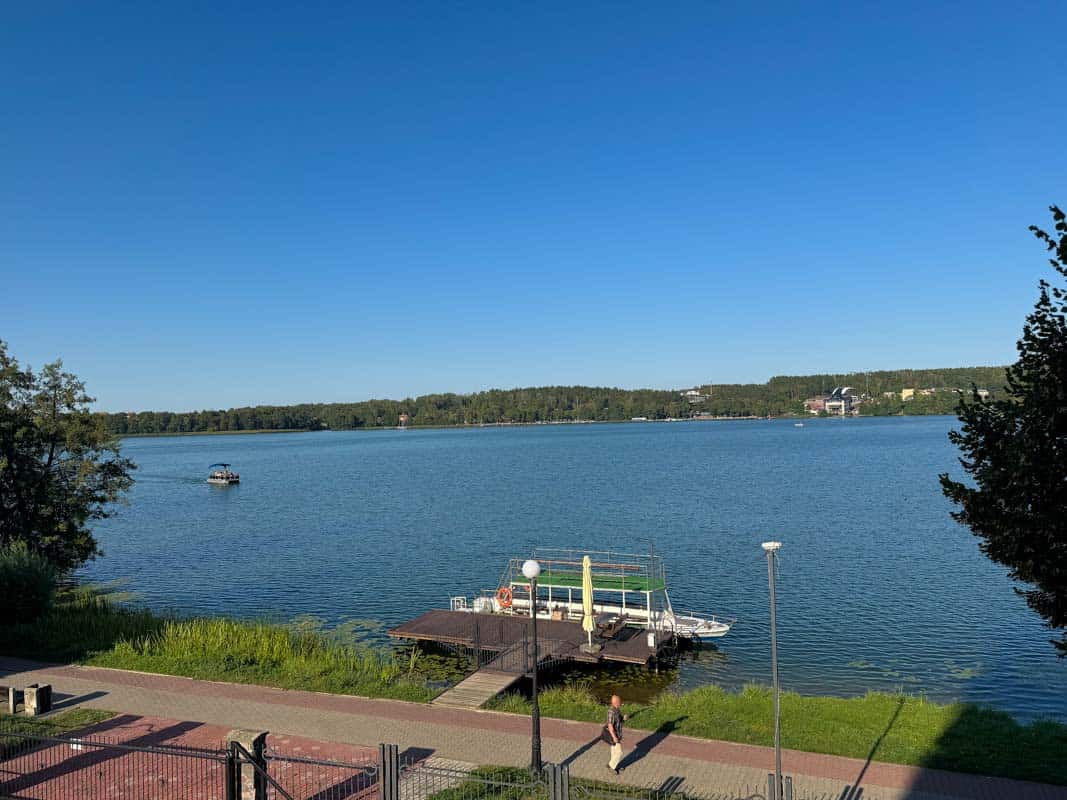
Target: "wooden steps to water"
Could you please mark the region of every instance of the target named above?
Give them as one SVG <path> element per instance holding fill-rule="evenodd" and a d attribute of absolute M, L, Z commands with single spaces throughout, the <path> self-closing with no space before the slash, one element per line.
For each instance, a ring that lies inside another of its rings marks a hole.
<path fill-rule="evenodd" d="M 517 674 L 482 668 L 433 700 L 432 704 L 454 707 L 471 708 L 479 708 L 489 700 L 507 689 L 523 676 Z"/>

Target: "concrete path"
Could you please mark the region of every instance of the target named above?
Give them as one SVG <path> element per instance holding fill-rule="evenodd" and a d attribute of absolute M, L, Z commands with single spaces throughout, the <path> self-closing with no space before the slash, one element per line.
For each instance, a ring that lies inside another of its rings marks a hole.
<path fill-rule="evenodd" d="M 253 728 L 332 742 L 371 746 L 383 741 L 431 752 L 434 757 L 478 764 L 524 765 L 529 760 L 530 718 L 494 712 L 204 681 L 90 667 L 46 665 L 0 657 L 0 681 L 13 684 L 52 683 L 60 708 L 86 706 L 145 716 L 200 722 L 232 728 Z M 767 775 L 773 768 L 773 751 L 768 748 L 634 730 L 628 731 L 623 775 L 617 778 L 606 769 L 606 746 L 598 742 L 600 725 L 547 719 L 542 722 L 544 760 L 569 763 L 573 775 L 649 787 L 672 785 L 697 796 L 728 798 L 763 797 Z M 1067 800 L 1067 788 L 785 750 L 783 754 L 783 771 L 794 776 L 797 798 L 824 797 L 834 800 L 952 800 L 959 798 L 1038 800 Z"/>

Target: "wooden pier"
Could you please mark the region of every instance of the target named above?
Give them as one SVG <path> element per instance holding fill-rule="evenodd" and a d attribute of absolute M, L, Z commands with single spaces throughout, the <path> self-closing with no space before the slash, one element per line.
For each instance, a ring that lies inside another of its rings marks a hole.
<path fill-rule="evenodd" d="M 432 704 L 466 708 L 480 708 L 489 700 L 508 689 L 521 678 L 522 674 L 492 670 L 483 667 L 466 678 L 431 701 Z"/>
<path fill-rule="evenodd" d="M 501 653 L 512 649 L 529 635 L 530 619 L 522 615 L 480 614 L 461 611 L 432 610 L 387 632 L 393 638 L 432 642 Z M 656 647 L 649 647 L 646 629 L 625 627 L 609 639 L 593 639 L 602 648 L 596 653 L 583 652 L 580 648 L 587 640 L 587 635 L 578 622 L 538 619 L 539 651 L 542 659 L 565 660 L 587 663 L 615 662 L 646 665 L 674 642 L 657 642 Z"/>

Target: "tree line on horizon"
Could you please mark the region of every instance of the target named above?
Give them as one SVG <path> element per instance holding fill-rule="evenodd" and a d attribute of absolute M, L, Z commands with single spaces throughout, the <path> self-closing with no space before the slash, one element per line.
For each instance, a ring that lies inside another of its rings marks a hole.
<path fill-rule="evenodd" d="M 863 415 L 953 414 L 959 399 L 958 389 L 968 393 L 972 387 L 987 389 L 995 396 L 1003 394 L 1006 368 L 999 366 L 772 377 L 766 384 L 706 384 L 695 387 L 705 398 L 693 404 L 679 390 L 623 389 L 606 387 L 556 386 L 489 390 L 470 394 L 440 393 L 399 400 L 372 400 L 349 403 L 319 403 L 178 412 L 162 411 L 106 413 L 108 427 L 115 435 L 269 430 L 348 430 L 399 426 L 402 413 L 408 415 L 408 426 L 440 426 L 577 421 L 625 421 L 639 416 L 651 419 L 686 418 L 701 413 L 717 416 L 777 416 L 804 413 L 804 399 L 825 394 L 839 386 L 849 386 L 869 399 L 860 407 Z M 905 388 L 938 390 L 904 402 L 898 393 Z"/>

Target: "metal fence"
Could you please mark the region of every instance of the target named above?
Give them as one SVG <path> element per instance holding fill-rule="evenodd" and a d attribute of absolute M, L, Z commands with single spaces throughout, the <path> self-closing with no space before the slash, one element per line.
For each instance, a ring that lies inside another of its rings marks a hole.
<path fill-rule="evenodd" d="M 264 754 L 266 771 L 286 793 L 301 800 L 353 800 L 379 797 L 381 791 L 379 783 L 379 758 L 371 758 L 361 761 L 342 761 L 316 758 L 276 751 L 268 746 Z"/>
<path fill-rule="evenodd" d="M 210 748 L 114 742 L 102 736 L 51 736 L 9 728 L 0 724 L 0 800 L 185 800 L 190 797 L 199 800 L 481 800 L 488 797 L 509 800 L 752 800 L 766 800 L 773 795 L 773 784 L 716 794 L 686 783 L 681 777 L 671 778 L 656 787 L 633 787 L 572 777 L 566 765 L 549 764 L 537 775 L 520 768 L 483 767 L 431 757 L 430 751 L 411 750 L 401 753 L 396 745 L 380 745 L 377 752 L 362 759 L 332 760 L 274 750 L 270 747 L 247 749 L 235 742 Z M 815 800 L 814 795 L 793 794 L 791 784 L 785 800 Z"/>
<path fill-rule="evenodd" d="M 227 751 L 173 746 L 138 746 L 111 741 L 97 736 L 71 737 L 54 737 L 0 729 L 0 798 L 16 798 L 20 800 L 70 800 L 74 798 L 100 798 L 143 797 L 158 800 L 184 800 L 191 797 L 219 798 L 223 800 L 234 800 L 223 791 L 229 775 L 232 781 L 233 770 Z"/>

